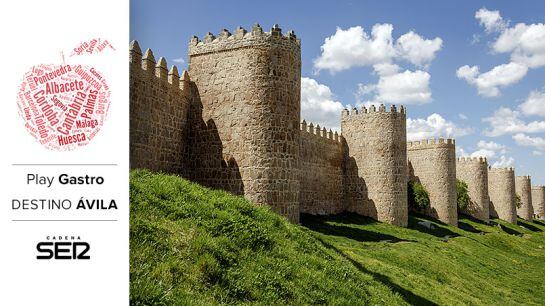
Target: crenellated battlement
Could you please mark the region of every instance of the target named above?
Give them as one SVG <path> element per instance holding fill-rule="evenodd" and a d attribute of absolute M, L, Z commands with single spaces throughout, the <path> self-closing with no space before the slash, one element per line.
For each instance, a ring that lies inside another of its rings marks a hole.
<path fill-rule="evenodd" d="M 495 167 L 489 166 L 489 172 L 507 172 L 513 172 L 514 174 L 515 169 L 512 167 Z"/>
<path fill-rule="evenodd" d="M 318 123 L 315 127 L 313 123 L 306 124 L 308 123 L 304 120 L 303 120 L 300 125 L 300 130 L 307 133 L 324 139 L 333 141 L 338 142 L 340 143 L 342 138 L 342 134 L 339 134 L 336 130 L 334 133 L 331 129 L 327 130 L 324 126 L 322 129 Z"/>
<path fill-rule="evenodd" d="M 285 48 L 291 48 L 300 49 L 300 41 L 292 30 L 283 35 L 281 29 L 278 24 L 273 25 L 269 32 L 265 32 L 259 24 L 255 24 L 250 32 L 240 26 L 236 29 L 233 34 L 226 29 L 221 30 L 217 36 L 209 32 L 200 40 L 197 36 L 193 36 L 189 43 L 189 55 L 193 56 L 197 55 L 243 48 L 250 48 L 254 47 L 276 45 Z"/>
<path fill-rule="evenodd" d="M 395 113 L 406 114 L 406 110 L 405 106 L 401 105 L 399 108 L 395 105 L 390 105 L 389 110 L 389 112 L 387 108 L 384 104 L 381 104 L 378 108 L 374 105 L 372 105 L 368 108 L 364 107 L 361 107 L 359 111 L 355 106 L 352 110 L 349 110 L 345 108 L 342 112 L 342 117 L 349 117 L 353 116 L 369 114 L 370 115 L 377 113 Z"/>
<path fill-rule="evenodd" d="M 138 67 L 139 66 L 144 72 L 154 76 L 158 79 L 168 83 L 174 88 L 176 88 L 182 91 L 189 91 L 189 84 L 190 80 L 188 72 L 184 70 L 180 76 L 178 72 L 178 68 L 173 64 L 169 70 L 168 68 L 166 59 L 164 57 L 160 57 L 158 61 L 156 61 L 152 50 L 148 48 L 143 55 L 137 40 L 133 40 L 130 44 L 129 53 L 129 59 L 130 63 Z"/>
<path fill-rule="evenodd" d="M 487 164 L 488 162 L 486 157 L 480 156 L 478 157 L 460 157 L 455 160 L 460 163 L 482 163 Z"/>
<path fill-rule="evenodd" d="M 415 149 L 423 149 L 440 147 L 451 146 L 455 146 L 455 140 L 450 138 L 447 139 L 443 138 L 432 138 L 430 139 L 426 139 L 424 140 L 407 142 L 407 148 L 408 150 Z"/>
<path fill-rule="evenodd" d="M 528 180 L 532 179 L 531 178 L 531 176 L 529 175 L 524 175 L 520 176 L 517 176 L 517 178 Z"/>

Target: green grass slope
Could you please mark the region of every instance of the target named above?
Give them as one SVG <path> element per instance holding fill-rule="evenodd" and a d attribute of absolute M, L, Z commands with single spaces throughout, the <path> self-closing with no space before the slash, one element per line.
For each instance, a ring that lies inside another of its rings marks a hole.
<path fill-rule="evenodd" d="M 522 227 L 501 222 L 490 225 L 463 218 L 458 229 L 420 217 L 411 216 L 409 228 L 400 228 L 351 214 L 323 217 L 303 215 L 302 225 L 293 225 L 263 207 L 256 207 L 244 199 L 221 191 L 211 190 L 177 177 L 139 170 L 131 172 L 130 191 L 130 297 L 132 305 L 293 304 L 375 304 L 388 305 L 411 304 L 483 304 L 537 305 L 545 303 L 545 223 L 523 221 Z M 430 229 L 421 225 L 422 221 L 432 222 L 436 228 Z"/>

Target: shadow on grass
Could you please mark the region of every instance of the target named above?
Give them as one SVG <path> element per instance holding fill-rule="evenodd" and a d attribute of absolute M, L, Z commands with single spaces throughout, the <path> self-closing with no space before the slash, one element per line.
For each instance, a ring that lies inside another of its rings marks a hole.
<path fill-rule="evenodd" d="M 484 232 L 477 229 L 475 227 L 468 223 L 464 221 L 459 220 L 458 223 L 458 228 L 463 229 L 461 230 L 467 231 L 473 233 L 479 233 Z"/>
<path fill-rule="evenodd" d="M 316 216 L 305 214 L 301 214 L 300 220 L 302 225 L 312 230 L 326 235 L 330 235 L 347 238 L 361 242 L 386 242 L 390 243 L 405 242 L 414 242 L 416 241 L 401 239 L 394 236 L 377 232 L 369 231 L 356 227 L 348 226 L 342 224 L 363 225 L 375 223 L 375 221 L 367 217 L 363 217 L 355 214 L 347 213 L 329 216 Z"/>
<path fill-rule="evenodd" d="M 539 225 L 544 226 L 545 226 L 545 222 L 543 221 L 534 219 L 533 222 Z"/>
<path fill-rule="evenodd" d="M 521 232 L 506 226 L 499 223 L 499 222 L 491 220 L 491 225 L 498 226 L 504 232 L 511 235 L 515 235 L 520 236 L 524 234 Z"/>
<path fill-rule="evenodd" d="M 366 268 L 360 263 L 353 259 L 348 255 L 343 252 L 331 244 L 321 239 L 318 235 L 314 235 L 315 238 L 322 243 L 325 247 L 334 251 L 341 256 L 347 260 L 356 268 L 361 272 L 371 275 L 375 280 L 380 282 L 389 287 L 392 291 L 396 292 L 408 303 L 412 305 L 439 305 L 435 303 L 410 291 L 391 281 L 391 280 L 388 276 L 375 272 L 371 271 Z"/>
<path fill-rule="evenodd" d="M 518 225 L 523 227 L 531 231 L 536 232 L 541 232 L 543 231 L 539 228 L 533 225 L 529 222 L 520 218 L 518 218 L 517 223 Z"/>
<path fill-rule="evenodd" d="M 448 236 L 452 238 L 460 236 L 460 235 L 448 229 L 446 225 L 436 219 L 419 214 L 411 213 L 409 216 L 409 228 L 414 230 L 441 238 Z"/>
<path fill-rule="evenodd" d="M 466 219 L 472 222 L 484 225 L 490 225 L 490 221 L 486 222 L 482 220 L 476 218 L 470 215 L 464 214 L 460 214 L 459 216 L 459 220 L 463 220 Z"/>

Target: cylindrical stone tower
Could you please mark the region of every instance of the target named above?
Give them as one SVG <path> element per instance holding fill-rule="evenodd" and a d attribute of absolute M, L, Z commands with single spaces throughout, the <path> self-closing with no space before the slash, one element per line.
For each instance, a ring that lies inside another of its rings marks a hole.
<path fill-rule="evenodd" d="M 457 226 L 458 222 L 457 213 L 456 174 L 456 167 L 455 144 L 454 139 L 434 139 L 410 142 L 407 145 L 409 180 L 421 183 L 428 192 L 430 200 L 430 206 L 425 213 L 430 216 L 450 225 Z"/>
<path fill-rule="evenodd" d="M 489 168 L 488 173 L 488 180 L 490 204 L 490 216 L 504 220 L 511 223 L 516 224 L 517 220 L 515 201 L 515 177 L 513 168 Z"/>
<path fill-rule="evenodd" d="M 255 25 L 250 33 L 239 27 L 233 36 L 225 29 L 216 37 L 209 32 L 201 42 L 194 36 L 189 45 L 189 73 L 195 85 L 195 96 L 192 106 L 193 127 L 192 140 L 196 145 L 192 154 L 194 161 L 193 177 L 196 181 L 223 188 L 226 181 L 221 177 L 222 158 L 230 161 L 231 175 L 236 181 L 237 191 L 256 204 L 268 205 L 276 212 L 295 222 L 299 221 L 299 143 L 301 60 L 300 42 L 292 31 L 283 36 L 281 30 L 276 24 L 269 32 L 264 32 L 259 25 Z"/>
<path fill-rule="evenodd" d="M 378 110 L 372 105 L 368 111 L 364 108 L 359 112 L 355 109 L 351 112 L 344 110 L 342 114 L 341 129 L 346 143 L 345 147 L 348 151 L 345 155 L 353 162 L 345 163 L 354 168 L 345 170 L 355 174 L 350 184 L 357 185 L 354 189 L 358 189 L 363 196 L 353 203 L 349 209 L 358 213 L 369 216 L 377 220 L 401 226 L 407 226 L 408 222 L 407 191 L 407 180 L 406 161 L 407 157 L 406 142 L 406 115 L 403 105 L 399 111 L 392 105 L 388 113 L 382 104 Z"/>
<path fill-rule="evenodd" d="M 530 176 L 515 176 L 515 186 L 516 194 L 520 197 L 521 201 L 521 206 L 517 210 L 517 215 L 525 220 L 529 221 L 533 219 L 534 212 L 532 204 L 531 180 Z"/>
<path fill-rule="evenodd" d="M 534 210 L 534 212 L 537 218 L 541 220 L 545 220 L 545 186 L 532 186 L 532 202 Z"/>
<path fill-rule="evenodd" d="M 466 183 L 468 187 L 468 191 L 470 198 L 470 205 L 462 212 L 473 217 L 481 220 L 487 222 L 489 221 L 489 206 L 488 183 L 488 166 L 487 159 L 482 157 L 477 158 L 458 158 L 456 164 L 456 173 L 457 179 Z"/>

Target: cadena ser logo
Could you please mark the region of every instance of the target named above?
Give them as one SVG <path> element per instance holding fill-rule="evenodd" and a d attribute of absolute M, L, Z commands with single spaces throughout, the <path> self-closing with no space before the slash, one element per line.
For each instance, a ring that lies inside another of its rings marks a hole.
<path fill-rule="evenodd" d="M 90 260 L 90 243 L 81 240 L 80 236 L 74 235 L 70 236 L 64 235 L 55 235 L 53 236 L 46 236 L 45 241 L 38 242 L 36 246 L 37 254 L 36 258 L 39 260 Z"/>

